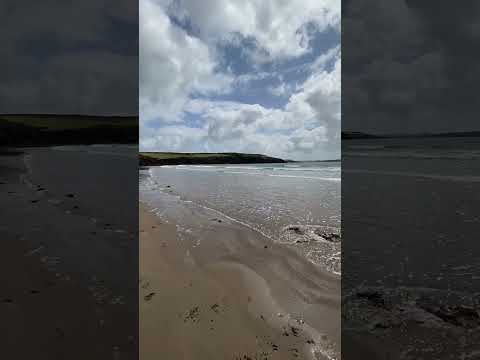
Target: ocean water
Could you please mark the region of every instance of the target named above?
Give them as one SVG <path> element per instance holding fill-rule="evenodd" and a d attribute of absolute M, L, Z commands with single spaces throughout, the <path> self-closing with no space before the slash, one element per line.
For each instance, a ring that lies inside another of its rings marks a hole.
<path fill-rule="evenodd" d="M 190 232 L 194 229 L 203 226 L 201 216 L 192 216 L 193 211 L 202 211 L 207 219 L 217 218 L 235 222 L 255 230 L 274 241 L 284 242 L 302 249 L 308 259 L 335 272 L 340 272 L 340 244 L 323 241 L 319 234 L 326 230 L 339 232 L 341 221 L 341 171 L 340 162 L 300 162 L 281 164 L 215 165 L 185 165 L 156 167 L 140 170 L 140 199 L 145 201 L 166 221 L 171 221 Z"/>
<path fill-rule="evenodd" d="M 342 170 L 345 175 L 343 183 L 343 219 L 350 234 L 345 234 L 344 248 L 346 256 L 343 260 L 348 270 L 342 274 L 342 282 L 354 284 L 365 282 L 374 285 L 380 284 L 430 287 L 464 291 L 469 291 L 473 288 L 480 290 L 480 277 L 476 276 L 480 270 L 477 236 L 480 230 L 480 218 L 478 212 L 478 204 L 480 200 L 480 138 L 424 138 L 420 139 L 381 139 L 344 141 L 342 151 Z"/>
<path fill-rule="evenodd" d="M 343 304 L 342 329 L 348 339 L 350 329 L 355 336 L 362 334 L 376 344 L 380 338 L 388 347 L 388 357 L 406 359 L 478 359 L 480 355 L 480 249 L 478 238 L 480 231 L 480 218 L 478 208 L 480 199 L 480 138 L 418 138 L 414 139 L 389 139 L 351 140 L 342 142 L 342 218 L 344 226 L 342 288 Z"/>

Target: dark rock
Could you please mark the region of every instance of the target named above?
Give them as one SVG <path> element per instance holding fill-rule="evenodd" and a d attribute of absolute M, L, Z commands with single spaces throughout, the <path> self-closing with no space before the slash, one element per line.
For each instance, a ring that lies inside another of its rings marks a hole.
<path fill-rule="evenodd" d="M 287 230 L 292 231 L 298 235 L 304 235 L 305 233 L 305 231 L 298 226 L 291 226 L 287 228 L 289 229 Z"/>
<path fill-rule="evenodd" d="M 341 241 L 341 237 L 340 234 L 334 232 L 322 230 L 323 229 L 317 229 L 313 232 L 317 235 L 328 241 L 336 243 Z"/>

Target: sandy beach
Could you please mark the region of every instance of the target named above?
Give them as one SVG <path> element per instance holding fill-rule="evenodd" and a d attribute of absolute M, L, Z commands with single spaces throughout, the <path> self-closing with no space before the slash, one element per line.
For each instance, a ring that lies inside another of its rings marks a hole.
<path fill-rule="evenodd" d="M 0 305 L 2 352 L 12 359 L 133 359 L 137 353 L 137 266 L 136 247 L 136 215 L 109 213 L 104 204 L 110 202 L 109 198 L 120 197 L 117 203 L 131 204 L 130 209 L 137 204 L 133 182 L 131 196 L 128 189 L 119 195 L 108 173 L 118 171 L 133 172 L 128 166 L 130 160 L 113 155 L 111 163 L 84 151 L 62 151 L 51 148 L 38 148 L 0 157 L 1 214 L 0 235 L 2 242 L 0 260 L 5 270 L 0 273 Z M 136 165 L 132 158 L 132 167 Z"/>
<path fill-rule="evenodd" d="M 159 359 L 224 359 L 338 359 L 340 352 L 340 277 L 322 271 L 293 250 L 280 244 L 273 243 L 256 232 L 236 224 L 213 221 L 211 230 L 203 234 L 202 246 L 196 246 L 179 235 L 175 224 L 162 222 L 145 204 L 140 204 L 140 285 L 139 289 L 140 323 L 140 359 Z"/>

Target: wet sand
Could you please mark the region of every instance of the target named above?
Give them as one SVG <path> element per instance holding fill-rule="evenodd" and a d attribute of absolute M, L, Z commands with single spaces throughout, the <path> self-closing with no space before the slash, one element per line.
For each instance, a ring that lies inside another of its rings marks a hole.
<path fill-rule="evenodd" d="M 180 236 L 174 223 L 163 223 L 142 203 L 140 209 L 140 359 L 210 359 L 340 359 L 340 281 L 338 276 L 323 271 L 309 262 L 298 253 L 283 245 L 273 243 L 256 232 L 241 226 L 214 221 L 210 230 L 198 235 L 202 237 L 199 246 Z"/>
<path fill-rule="evenodd" d="M 136 216 L 130 221 L 95 210 L 94 204 L 99 208 L 109 201 L 109 197 L 117 196 L 108 185 L 112 178 L 106 176 L 100 177 L 94 166 L 103 163 L 105 173 L 109 168 L 104 159 L 95 159 L 85 153 L 82 162 L 75 152 L 57 154 L 53 149 L 27 149 L 24 154 L 0 157 L 0 237 L 2 241 L 0 260 L 3 270 L 0 274 L 0 315 L 2 322 L 0 329 L 2 352 L 7 358 L 26 359 L 137 359 L 137 259 L 130 255 L 136 253 L 136 230 L 130 225 L 135 223 Z M 104 188 L 103 194 L 94 198 L 87 194 L 92 187 Z M 136 207 L 137 199 L 128 200 L 125 191 L 123 201 Z M 76 177 L 76 182 L 62 184 L 66 177 Z M 128 161 L 121 163 L 123 171 L 129 172 Z M 120 219 L 126 225 L 121 229 L 117 223 Z M 60 186 L 71 186 L 67 190 Z"/>

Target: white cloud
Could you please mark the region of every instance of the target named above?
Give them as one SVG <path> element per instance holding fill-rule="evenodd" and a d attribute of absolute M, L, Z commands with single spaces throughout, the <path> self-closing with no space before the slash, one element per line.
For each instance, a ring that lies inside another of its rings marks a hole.
<path fill-rule="evenodd" d="M 340 50 L 338 45 L 308 64 L 295 65 L 310 76 L 296 87 L 286 81 L 278 71 L 250 73 L 234 77 L 229 69 L 222 69 L 217 45 L 230 41 L 241 46 L 239 39 L 250 39 L 256 47 L 250 49 L 250 61 L 272 61 L 281 61 L 306 54 L 311 50 L 309 46 L 310 29 L 324 30 L 329 26 L 339 28 L 340 0 L 287 1 L 233 0 L 178 1 L 140 0 L 140 83 L 141 149 L 164 151 L 233 151 L 263 153 L 284 158 L 305 159 L 338 158 L 340 149 Z M 265 88 L 265 93 L 285 98 L 287 104 L 278 108 L 271 108 L 256 104 L 248 104 L 237 101 L 214 101 L 210 95 L 225 93 L 241 87 L 244 91 L 252 81 L 280 79 L 281 83 L 276 87 Z M 193 30 L 190 34 L 171 19 L 175 15 L 178 21 L 188 20 Z M 196 119 L 195 127 L 185 119 Z"/>
<path fill-rule="evenodd" d="M 327 65 L 330 61 L 335 60 L 339 58 L 341 54 L 340 51 L 340 45 L 338 45 L 330 49 L 323 54 L 318 57 L 311 65 L 311 69 L 318 70 L 323 70 Z"/>
<path fill-rule="evenodd" d="M 200 131 L 203 135 L 203 140 L 210 149 L 227 144 L 232 148 L 244 151 L 258 151 L 282 157 L 290 157 L 315 159 L 330 156 L 339 156 L 340 146 L 340 112 L 341 98 L 340 80 L 341 70 L 340 56 L 338 52 L 333 69 L 314 72 L 305 82 L 298 87 L 298 91 L 291 95 L 285 107 L 281 109 L 267 108 L 257 104 L 245 104 L 237 102 L 226 102 L 203 100 L 191 100 L 186 107 L 186 111 L 201 116 L 204 121 L 204 126 Z"/>
<path fill-rule="evenodd" d="M 143 136 L 140 139 L 140 148 L 145 151 L 193 151 L 191 152 L 203 150 L 201 145 L 206 137 L 206 133 L 204 129 L 193 128 L 182 125 L 171 125 L 169 126 L 165 126 L 160 129 L 156 129 L 145 127 Z"/>
<path fill-rule="evenodd" d="M 269 92 L 274 95 L 279 97 L 284 96 L 289 93 L 290 93 L 291 89 L 289 85 L 283 82 L 277 86 L 268 88 Z"/>
<path fill-rule="evenodd" d="M 265 72 L 262 72 L 258 73 L 250 73 L 242 74 L 238 76 L 235 78 L 235 82 L 240 85 L 247 84 L 252 81 L 256 81 L 264 79 L 270 77 L 276 76 L 276 74 L 272 73 Z"/>
<path fill-rule="evenodd" d="M 329 27 L 340 29 L 341 4 L 340 0 L 201 0 L 179 0 L 180 5 L 173 12 L 180 17 L 188 17 L 206 41 L 226 39 L 236 36 L 255 41 L 256 47 L 250 54 L 254 60 L 261 62 L 269 60 L 297 57 L 310 51 L 309 42 L 311 35 L 311 31 L 323 31 Z"/>
<path fill-rule="evenodd" d="M 297 112 L 304 115 L 308 120 L 313 115 L 313 122 L 309 125 L 322 126 L 326 128 L 330 139 L 339 138 L 340 134 L 341 108 L 341 63 L 340 54 L 338 52 L 332 71 L 325 70 L 314 72 L 300 87 L 300 91 L 291 97 L 286 109 L 293 112 Z"/>
<path fill-rule="evenodd" d="M 197 38 L 188 35 L 184 30 L 172 23 L 162 7 L 152 0 L 140 0 L 140 76 L 140 116 L 143 121 L 158 118 L 165 122 L 176 122 L 181 121 L 182 109 L 191 94 L 197 93 L 204 94 L 227 91 L 232 80 L 228 74 L 219 73 L 216 69 L 218 65 L 215 55 L 207 45 Z"/>

